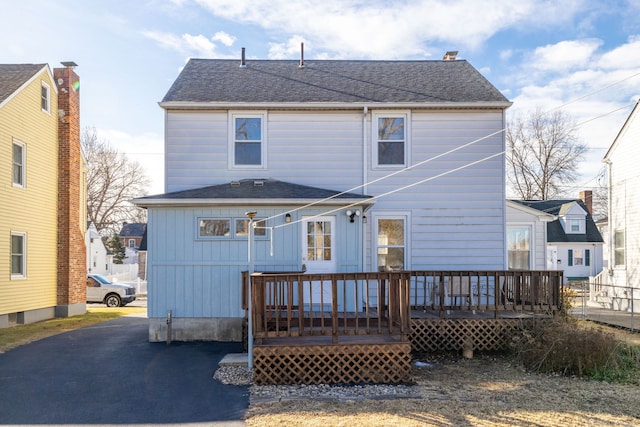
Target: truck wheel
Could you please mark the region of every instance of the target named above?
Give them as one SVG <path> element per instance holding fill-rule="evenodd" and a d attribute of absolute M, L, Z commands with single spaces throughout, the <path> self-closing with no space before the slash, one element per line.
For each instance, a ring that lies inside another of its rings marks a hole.
<path fill-rule="evenodd" d="M 120 307 L 121 305 L 121 299 L 119 295 L 115 294 L 109 294 L 105 299 L 105 304 L 109 307 Z"/>

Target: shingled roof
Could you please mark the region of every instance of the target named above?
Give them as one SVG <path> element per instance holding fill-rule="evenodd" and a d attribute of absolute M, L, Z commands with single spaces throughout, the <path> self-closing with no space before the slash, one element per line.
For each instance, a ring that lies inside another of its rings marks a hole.
<path fill-rule="evenodd" d="M 47 64 L 0 64 L 0 105 L 2 105 L 6 99 L 14 93 L 25 83 L 30 80 L 33 76 L 44 68 Z"/>
<path fill-rule="evenodd" d="M 534 209 L 556 216 L 561 215 L 575 202 L 587 213 L 586 220 L 586 233 L 582 234 L 567 233 L 565 232 L 559 219 L 547 223 L 547 241 L 551 243 L 557 242 L 562 243 L 576 242 L 577 243 L 603 243 L 603 239 L 587 207 L 581 199 L 562 199 L 560 200 L 515 200 L 513 201 Z"/>
<path fill-rule="evenodd" d="M 164 108 L 179 107 L 180 103 L 226 104 L 241 103 L 358 103 L 432 104 L 463 103 L 482 105 L 494 105 L 499 108 L 506 108 L 511 104 L 500 92 L 472 66 L 465 60 L 433 61 L 367 61 L 317 60 L 305 61 L 304 67 L 299 67 L 299 61 L 283 60 L 246 60 L 246 67 L 240 67 L 240 60 L 190 59 L 160 104 Z"/>
<path fill-rule="evenodd" d="M 133 200 L 137 205 L 144 206 L 161 204 L 200 203 L 227 204 L 252 202 L 253 203 L 276 203 L 287 202 L 296 203 L 302 200 L 307 201 L 313 201 L 329 199 L 334 202 L 341 203 L 359 201 L 365 202 L 373 198 L 370 196 L 352 193 L 343 193 L 338 191 L 290 183 L 273 179 L 246 179 L 239 181 L 234 181 L 224 184 L 192 189 L 140 198 Z"/>

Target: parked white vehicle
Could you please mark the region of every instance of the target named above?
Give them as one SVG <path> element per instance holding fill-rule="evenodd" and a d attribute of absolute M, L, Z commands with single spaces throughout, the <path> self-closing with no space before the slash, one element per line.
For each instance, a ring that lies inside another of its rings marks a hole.
<path fill-rule="evenodd" d="M 110 282 L 107 278 L 98 274 L 89 274 L 87 277 L 87 285 L 86 289 L 87 297 L 87 303 L 103 303 L 109 307 L 117 307 L 124 306 L 136 299 L 136 291 L 134 286 L 127 284 L 119 284 Z"/>

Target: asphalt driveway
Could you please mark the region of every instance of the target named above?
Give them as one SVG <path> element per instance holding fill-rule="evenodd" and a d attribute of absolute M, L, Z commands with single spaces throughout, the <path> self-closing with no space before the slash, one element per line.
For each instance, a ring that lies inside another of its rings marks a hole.
<path fill-rule="evenodd" d="M 242 417 L 248 406 L 248 386 L 224 385 L 212 378 L 218 363 L 224 355 L 243 351 L 239 343 L 148 343 L 148 319 L 140 317 L 124 317 L 96 325 L 47 338 L 12 350 L 0 355 L 0 424 L 131 425 L 161 425 L 243 426 Z"/>

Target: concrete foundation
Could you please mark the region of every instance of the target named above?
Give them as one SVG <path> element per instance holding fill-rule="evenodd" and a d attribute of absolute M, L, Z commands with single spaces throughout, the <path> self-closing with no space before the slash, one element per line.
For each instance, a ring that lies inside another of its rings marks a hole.
<path fill-rule="evenodd" d="M 17 324 L 29 324 L 51 319 L 55 318 L 55 307 L 47 307 L 45 308 L 30 310 L 18 313 L 17 320 Z"/>
<path fill-rule="evenodd" d="M 86 303 L 82 303 L 66 305 L 60 305 L 55 308 L 55 317 L 70 317 L 78 315 L 84 315 L 86 312 Z"/>
<path fill-rule="evenodd" d="M 242 318 L 177 318 L 173 317 L 171 325 L 171 341 L 209 341 L 238 342 L 242 342 Z M 167 318 L 149 318 L 149 342 L 166 342 L 168 329 Z"/>

